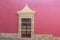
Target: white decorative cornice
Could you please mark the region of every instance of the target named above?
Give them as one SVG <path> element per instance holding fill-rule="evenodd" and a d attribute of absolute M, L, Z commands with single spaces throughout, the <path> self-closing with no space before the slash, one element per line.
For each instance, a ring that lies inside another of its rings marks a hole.
<path fill-rule="evenodd" d="M 26 3 L 25 7 L 21 10 L 17 11 L 17 15 L 18 14 L 26 12 L 31 12 L 35 13 L 35 11 L 34 11 L 29 7 L 27 3 Z"/>

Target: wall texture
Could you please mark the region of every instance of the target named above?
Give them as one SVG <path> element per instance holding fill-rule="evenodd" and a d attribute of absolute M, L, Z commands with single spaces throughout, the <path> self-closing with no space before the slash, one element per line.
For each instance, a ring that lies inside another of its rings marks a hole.
<path fill-rule="evenodd" d="M 19 10 L 20 10 L 24 7 L 27 2 L 28 2 L 29 6 L 31 9 L 36 11 L 35 18 L 34 22 L 35 21 L 34 27 L 35 25 L 35 29 L 34 29 L 36 34 L 37 32 L 39 34 L 40 33 L 47 34 L 45 33 L 49 34 L 47 33 L 51 34 L 51 33 L 55 36 L 60 36 L 60 0 L 0 0 L 0 32 L 3 33 L 7 33 L 7 32 L 11 33 L 9 32 L 16 33 L 18 32 L 17 28 L 18 30 L 18 24 L 17 26 L 18 22 L 18 16 L 16 12 Z"/>

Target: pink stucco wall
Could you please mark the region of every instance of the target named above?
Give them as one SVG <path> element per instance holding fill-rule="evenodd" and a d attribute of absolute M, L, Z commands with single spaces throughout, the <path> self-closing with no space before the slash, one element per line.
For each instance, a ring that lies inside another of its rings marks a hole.
<path fill-rule="evenodd" d="M 13 32 L 11 33 L 16 32 L 17 34 L 18 30 L 17 31 L 18 27 L 18 24 L 17 26 L 18 18 L 16 11 L 17 13 L 17 11 L 22 9 L 25 5 L 26 2 L 28 2 L 30 8 L 36 11 L 35 18 L 35 24 L 34 25 L 35 29 L 34 27 L 35 33 L 39 33 L 37 34 L 41 33 L 45 34 L 43 33 L 47 34 L 46 33 L 52 34 L 51 33 L 56 36 L 60 36 L 60 0 L 0 0 L 0 32 L 10 32 L 8 33 Z"/>

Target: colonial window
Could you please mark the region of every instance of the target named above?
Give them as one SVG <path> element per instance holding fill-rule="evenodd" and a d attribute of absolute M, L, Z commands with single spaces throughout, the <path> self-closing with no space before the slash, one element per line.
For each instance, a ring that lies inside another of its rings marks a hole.
<path fill-rule="evenodd" d="M 26 5 L 22 10 L 18 11 L 17 12 L 19 18 L 18 21 L 19 19 L 18 24 L 18 33 L 20 36 L 20 38 L 34 38 L 34 17 L 35 11 L 31 10 L 28 6 L 28 4 L 26 4 Z"/>
<path fill-rule="evenodd" d="M 21 25 L 21 36 L 24 37 L 31 37 L 31 18 L 22 18 L 21 21 L 22 22 Z"/>

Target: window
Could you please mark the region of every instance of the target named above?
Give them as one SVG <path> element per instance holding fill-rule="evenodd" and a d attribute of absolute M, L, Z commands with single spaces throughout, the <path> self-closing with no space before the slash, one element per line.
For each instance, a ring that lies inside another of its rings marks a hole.
<path fill-rule="evenodd" d="M 22 21 L 21 26 L 21 28 L 22 32 L 21 30 L 22 37 L 31 37 L 31 18 L 22 18 L 22 19 L 21 23 Z"/>

